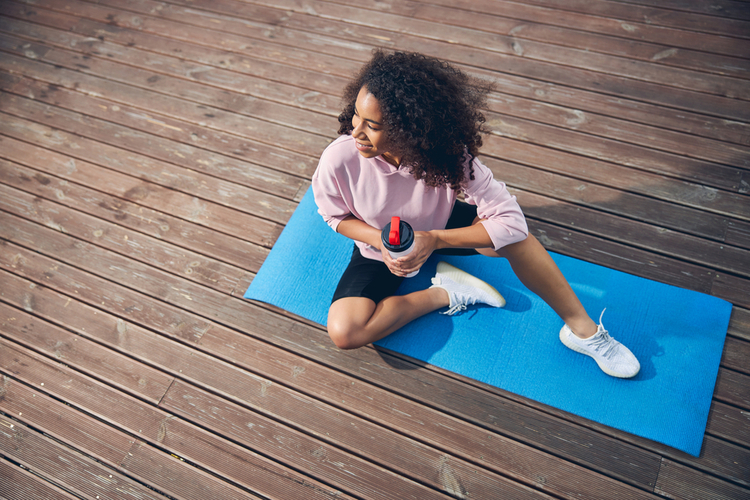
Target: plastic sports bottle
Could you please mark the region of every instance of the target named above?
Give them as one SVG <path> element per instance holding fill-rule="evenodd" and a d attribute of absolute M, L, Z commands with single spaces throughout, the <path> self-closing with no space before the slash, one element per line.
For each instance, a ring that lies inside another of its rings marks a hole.
<path fill-rule="evenodd" d="M 381 236 L 383 244 L 393 259 L 407 255 L 413 250 L 414 244 L 414 231 L 408 223 L 401 221 L 399 217 L 392 217 L 391 222 L 386 225 L 381 232 Z M 412 277 L 419 273 L 419 269 L 407 275 L 406 277 Z"/>

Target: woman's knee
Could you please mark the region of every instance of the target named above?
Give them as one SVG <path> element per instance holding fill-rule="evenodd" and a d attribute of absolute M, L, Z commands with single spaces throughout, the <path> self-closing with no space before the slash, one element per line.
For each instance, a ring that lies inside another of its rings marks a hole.
<path fill-rule="evenodd" d="M 348 322 L 337 320 L 332 320 L 329 318 L 327 329 L 330 337 L 334 344 L 340 349 L 347 350 L 362 347 L 356 341 L 355 335 L 357 330 Z"/>
<path fill-rule="evenodd" d="M 352 349 L 360 347 L 363 345 L 360 338 L 367 322 L 374 312 L 376 305 L 372 300 L 361 297 L 347 297 L 335 301 L 330 307 L 328 316 L 327 327 L 329 335 L 334 344 L 341 349 Z"/>

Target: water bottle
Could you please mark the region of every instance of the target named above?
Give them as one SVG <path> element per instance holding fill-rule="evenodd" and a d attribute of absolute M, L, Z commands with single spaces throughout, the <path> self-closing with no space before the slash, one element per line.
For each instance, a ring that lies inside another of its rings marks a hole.
<path fill-rule="evenodd" d="M 383 244 L 388 251 L 391 258 L 395 259 L 407 255 L 413 250 L 414 244 L 414 231 L 408 223 L 400 220 L 400 217 L 392 217 L 391 222 L 386 225 L 381 232 L 381 236 Z M 420 270 L 416 270 L 405 277 L 414 277 Z"/>

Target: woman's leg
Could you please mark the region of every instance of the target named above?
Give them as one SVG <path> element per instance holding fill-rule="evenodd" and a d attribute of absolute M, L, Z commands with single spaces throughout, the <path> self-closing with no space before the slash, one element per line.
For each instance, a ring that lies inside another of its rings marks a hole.
<path fill-rule="evenodd" d="M 560 333 L 560 340 L 567 347 L 575 351 L 592 357 L 603 371 L 609 375 L 621 378 L 630 378 L 638 374 L 640 367 L 638 360 L 629 349 L 612 338 L 601 324 L 597 325 L 588 315 L 572 289 L 549 254 L 533 235 L 529 235 L 524 241 L 504 247 L 500 252 L 480 250 L 485 255 L 506 257 L 517 276 L 525 286 L 538 295 L 562 318 L 565 324 Z"/>
<path fill-rule="evenodd" d="M 597 332 L 597 324 L 591 319 L 567 281 L 549 254 L 533 235 L 529 235 L 525 240 L 507 246 L 496 252 L 490 249 L 477 249 L 481 254 L 492 256 L 498 256 L 507 258 L 513 270 L 522 283 L 541 298 L 556 312 L 579 338 L 589 338 Z"/>
<path fill-rule="evenodd" d="M 428 313 L 449 305 L 449 295 L 444 289 L 433 287 L 402 296 L 389 296 L 377 303 L 366 297 L 346 297 L 335 301 L 330 307 L 328 317 L 328 331 L 331 338 L 340 349 L 354 349 L 379 340 L 412 321 Z"/>

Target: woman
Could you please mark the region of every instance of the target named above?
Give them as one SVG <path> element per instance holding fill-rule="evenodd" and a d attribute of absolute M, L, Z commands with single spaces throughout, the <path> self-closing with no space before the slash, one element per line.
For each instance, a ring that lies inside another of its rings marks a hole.
<path fill-rule="evenodd" d="M 506 258 L 523 284 L 541 297 L 565 321 L 559 337 L 567 347 L 592 357 L 608 375 L 625 378 L 635 376 L 641 367 L 629 349 L 610 337 L 600 321 L 598 326 L 589 316 L 548 253 L 528 231 L 523 212 L 503 184 L 494 180 L 491 171 L 477 159 L 484 117 L 481 111 L 490 88 L 442 61 L 416 53 L 388 53 L 378 50 L 344 91 L 344 110 L 339 117 L 339 137 L 323 153 L 311 183 L 320 214 L 334 230 L 356 241 L 352 258 L 336 289 L 328 315 L 328 332 L 335 344 L 342 349 L 356 348 L 381 339 L 424 314 L 446 307 L 450 315 L 478 302 L 501 307 L 503 299 L 492 286 L 458 269 L 441 264 L 430 288 L 401 296 L 393 295 L 406 274 L 418 270 L 432 253 L 475 254 Z M 381 231 L 393 215 L 411 224 L 416 235 L 413 252 L 393 260 L 381 242 Z M 462 192 L 465 202 L 456 199 Z"/>

